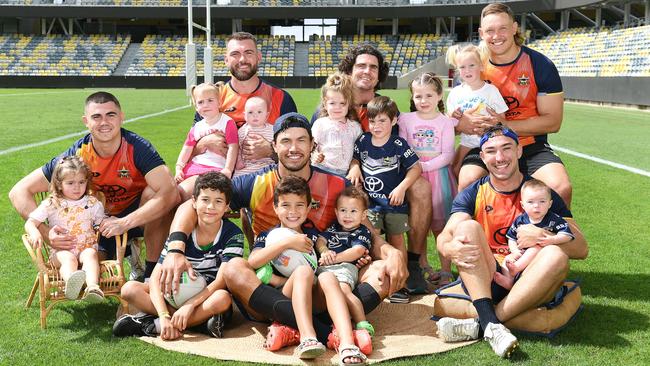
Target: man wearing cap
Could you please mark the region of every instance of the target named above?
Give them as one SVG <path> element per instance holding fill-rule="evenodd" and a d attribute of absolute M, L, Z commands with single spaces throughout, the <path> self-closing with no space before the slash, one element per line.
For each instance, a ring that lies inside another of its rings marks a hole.
<path fill-rule="evenodd" d="M 290 113 L 280 117 L 274 126 L 274 149 L 278 155 L 279 163 L 255 173 L 238 177 L 233 180 L 233 197 L 230 204 L 232 209 L 247 207 L 251 209 L 253 217 L 253 229 L 256 234 L 274 227 L 279 221 L 273 210 L 273 191 L 283 176 L 292 175 L 301 177 L 308 181 L 312 196 L 311 206 L 308 218 L 321 232 L 335 220 L 336 197 L 350 183 L 342 177 L 311 166 L 309 162 L 314 145 L 308 120 L 298 113 Z M 229 289 L 251 319 L 262 320 L 272 319 L 296 328 L 291 301 L 274 288 L 262 284 L 246 260 L 230 260 L 225 270 L 225 280 Z M 401 253 L 389 245 L 379 235 L 374 235 L 371 254 L 375 261 L 360 272 L 360 283 L 354 291 L 363 304 L 366 312 L 371 311 L 389 294 L 402 287 L 406 279 L 406 271 Z M 185 246 L 184 241 L 196 221 L 196 215 L 189 201 L 179 207 L 171 227 L 167 249 L 176 249 L 164 259 L 161 288 L 168 292 L 177 286 L 179 274 L 186 270 L 192 271 L 182 253 Z M 332 326 L 314 318 L 314 326 L 319 340 L 325 343 Z M 366 226 L 372 227 L 366 218 Z"/>
<path fill-rule="evenodd" d="M 515 132 L 499 123 L 486 131 L 481 140 L 481 158 L 487 167 L 489 174 L 475 182 L 458 194 L 453 203 L 451 217 L 437 240 L 438 251 L 456 264 L 465 288 L 469 294 L 478 313 L 479 319 L 464 319 L 442 318 L 438 323 L 438 334 L 444 341 L 455 341 L 475 339 L 482 333 L 495 352 L 502 357 L 508 357 L 518 344 L 517 339 L 501 324 L 526 311 L 552 299 L 568 273 L 570 259 L 583 259 L 587 257 L 588 247 L 585 239 L 567 207 L 556 192 L 552 191 L 552 206 L 550 210 L 565 218 L 576 238 L 566 244 L 544 246 L 532 262 L 517 279 L 510 292 L 493 281 L 495 271 L 500 271 L 500 263 L 508 252 L 507 240 L 505 234 L 514 219 L 523 212 L 520 202 L 520 189 L 523 182 L 532 178 L 519 172 L 518 160 L 522 154 L 522 147 Z M 517 244 L 523 249 L 539 244 L 540 239 L 547 235 L 547 231 L 530 224 L 518 228 Z"/>

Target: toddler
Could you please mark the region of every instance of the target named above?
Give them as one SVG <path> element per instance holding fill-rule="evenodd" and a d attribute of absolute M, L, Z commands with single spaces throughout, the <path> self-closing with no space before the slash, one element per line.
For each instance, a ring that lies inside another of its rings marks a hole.
<path fill-rule="evenodd" d="M 104 295 L 98 285 L 99 273 L 99 263 L 97 251 L 97 228 L 105 216 L 103 204 L 94 196 L 91 187 L 92 172 L 79 156 L 68 156 L 59 160 L 53 171 L 50 184 L 50 196 L 42 202 L 29 216 L 25 224 L 25 230 L 30 237 L 33 245 L 38 248 L 43 244 L 43 237 L 37 228 L 46 221 L 52 227 L 64 230 L 70 235 L 76 236 L 75 247 L 65 250 L 52 248 L 50 258 L 55 266 L 59 268 L 61 276 L 65 282 L 64 296 L 68 299 L 77 299 L 84 284 L 87 285 L 82 299 L 91 302 L 100 302 L 104 299 Z M 80 263 L 82 269 L 78 270 Z"/>
<path fill-rule="evenodd" d="M 357 117 L 353 105 L 352 81 L 348 75 L 337 72 L 329 77 L 321 89 L 321 102 L 319 112 L 319 118 L 313 123 L 312 130 L 313 138 L 316 144 L 316 152 L 312 157 L 313 164 L 323 169 L 343 176 L 347 174 L 352 157 L 352 152 L 355 140 L 363 133 L 360 124 L 356 121 Z"/>
<path fill-rule="evenodd" d="M 352 292 L 358 282 L 358 269 L 354 263 L 371 249 L 371 231 L 361 223 L 367 217 L 368 197 L 361 189 L 355 186 L 348 186 L 340 194 L 336 202 L 336 213 L 337 221 L 321 233 L 316 243 L 316 247 L 320 255 L 319 267 L 316 273 L 332 272 L 339 281 L 341 289 L 345 295 L 348 308 L 354 322 L 356 329 L 366 329 L 371 336 L 375 333 L 374 328 L 366 319 L 362 303 Z"/>
<path fill-rule="evenodd" d="M 225 86 L 220 82 L 216 84 L 203 83 L 197 86 L 193 86 L 191 90 L 192 98 L 196 111 L 204 118 L 192 127 L 189 132 L 177 160 L 175 179 L 179 186 L 183 202 L 191 197 L 192 192 L 197 176 L 209 171 L 219 171 L 230 179 L 235 168 L 239 151 L 238 135 L 237 128 L 233 120 L 225 114 L 220 113 L 220 102 L 219 98 L 220 88 Z M 220 133 L 225 135 L 225 141 L 228 146 L 225 156 L 217 152 L 208 150 L 191 158 L 193 148 L 200 139 L 212 133 Z"/>
<path fill-rule="evenodd" d="M 500 121 L 505 121 L 505 113 L 508 108 L 498 90 L 494 85 L 486 83 L 481 77 L 487 57 L 477 46 L 470 44 L 465 45 L 455 45 L 449 48 L 446 55 L 447 63 L 454 67 L 462 83 L 451 90 L 447 99 L 447 107 L 453 118 L 460 119 L 463 114 L 491 116 L 491 112 L 499 117 Z M 480 134 L 470 135 L 461 133 L 460 144 L 453 163 L 454 172 L 458 178 L 458 191 L 462 190 L 477 179 L 488 174 L 481 163 L 479 146 Z"/>
<path fill-rule="evenodd" d="M 268 122 L 269 111 L 268 106 L 265 100 L 259 97 L 250 97 L 245 104 L 245 118 L 246 122 L 238 131 L 238 136 L 240 143 L 244 143 L 249 135 L 258 135 L 271 143 L 273 139 L 273 125 Z M 273 159 L 269 158 L 265 158 L 254 160 L 245 160 L 240 149 L 237 165 L 237 169 L 235 172 L 234 177 L 246 174 L 253 173 L 274 163 Z"/>

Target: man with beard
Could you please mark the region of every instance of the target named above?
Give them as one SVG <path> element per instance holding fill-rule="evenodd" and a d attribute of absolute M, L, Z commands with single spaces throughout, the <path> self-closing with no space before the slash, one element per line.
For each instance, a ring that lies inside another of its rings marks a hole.
<path fill-rule="evenodd" d="M 279 116 L 291 112 L 296 112 L 297 108 L 291 96 L 285 91 L 263 81 L 257 74 L 259 64 L 262 58 L 261 52 L 257 49 L 255 36 L 246 32 L 236 32 L 229 36 L 226 43 L 226 53 L 223 59 L 231 74 L 231 78 L 221 90 L 220 101 L 220 110 L 234 120 L 238 128 L 245 124 L 244 107 L 247 100 L 252 97 L 259 97 L 265 100 L 269 108 L 268 123 L 273 124 Z M 245 159 L 255 160 L 271 156 L 272 152 L 271 143 L 258 134 L 250 133 L 244 141 L 240 141 L 240 148 Z M 210 149 L 219 148 L 225 153 L 227 146 L 223 134 L 214 133 L 201 139 L 197 144 L 194 150 L 194 154 L 204 152 L 210 145 Z M 195 122 L 201 120 L 201 116 L 197 113 L 195 117 Z"/>

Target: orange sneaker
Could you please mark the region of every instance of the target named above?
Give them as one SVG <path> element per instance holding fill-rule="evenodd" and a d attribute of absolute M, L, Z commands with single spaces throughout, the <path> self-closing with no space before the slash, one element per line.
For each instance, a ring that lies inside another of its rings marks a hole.
<path fill-rule="evenodd" d="M 300 336 L 299 331 L 295 329 L 288 326 L 283 325 L 277 322 L 273 322 L 268 328 L 268 331 L 265 343 L 263 344 L 264 348 L 270 351 L 276 351 L 281 349 L 287 346 L 296 345 L 300 344 Z"/>
<path fill-rule="evenodd" d="M 366 329 L 356 329 L 352 331 L 355 345 L 360 349 L 362 353 L 366 355 L 370 355 L 373 349 L 372 344 L 372 338 Z M 331 349 L 338 350 L 340 343 L 340 339 L 337 332 L 336 328 L 333 328 L 331 333 L 329 334 L 327 342 L 327 347 Z"/>

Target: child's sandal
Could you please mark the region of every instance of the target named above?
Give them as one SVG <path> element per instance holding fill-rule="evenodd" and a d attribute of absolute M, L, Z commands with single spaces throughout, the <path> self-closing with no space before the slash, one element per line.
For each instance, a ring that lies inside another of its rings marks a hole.
<path fill-rule="evenodd" d="M 338 349 L 339 357 L 339 366 L 362 365 L 366 365 L 367 361 L 366 355 L 362 353 L 358 347 L 354 345 L 343 345 Z M 357 358 L 361 360 L 357 362 L 345 362 L 346 358 L 348 360 L 353 358 Z"/>
<path fill-rule="evenodd" d="M 104 294 L 97 284 L 86 288 L 82 299 L 90 303 L 99 303 L 103 301 L 105 299 Z"/>
<path fill-rule="evenodd" d="M 361 329 L 365 329 L 370 335 L 372 338 L 375 334 L 375 330 L 373 326 L 370 322 L 366 321 L 361 321 L 356 324 L 355 329 L 359 330 Z"/>
<path fill-rule="evenodd" d="M 80 291 L 85 283 L 86 275 L 85 271 L 81 270 L 76 270 L 78 271 L 73 272 L 65 283 L 64 294 L 65 297 L 70 300 L 74 300 L 78 299 Z"/>
<path fill-rule="evenodd" d="M 308 338 L 302 339 L 296 350 L 297 355 L 301 359 L 314 359 L 325 353 L 326 349 L 324 345 L 315 338 Z"/>

